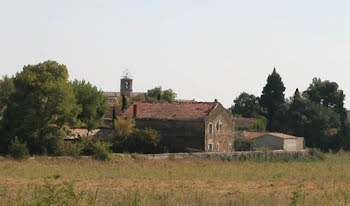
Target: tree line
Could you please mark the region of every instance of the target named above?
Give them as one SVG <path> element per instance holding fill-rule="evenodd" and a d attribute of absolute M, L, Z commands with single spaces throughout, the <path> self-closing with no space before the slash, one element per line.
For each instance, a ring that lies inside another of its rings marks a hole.
<path fill-rule="evenodd" d="M 319 148 L 325 151 L 330 149 L 334 150 L 345 149 L 350 149 L 350 125 L 348 121 L 346 108 L 344 106 L 345 95 L 336 82 L 314 78 L 309 86 L 305 91 L 301 92 L 297 89 L 292 97 L 286 99 L 284 93 L 286 88 L 283 83 L 281 76 L 275 70 L 268 76 L 266 85 L 263 88 L 261 96 L 259 97 L 243 92 L 234 100 L 234 104 L 230 109 L 233 115 L 249 118 L 255 118 L 260 121 L 260 129 L 262 124 L 264 128 L 259 131 L 265 130 L 273 132 L 281 132 L 292 135 L 304 137 L 305 141 L 307 147 Z"/>
<path fill-rule="evenodd" d="M 34 65 L 28 65 L 24 66 L 22 71 L 18 72 L 12 77 L 4 76 L 0 81 L 0 154 L 16 153 L 18 155 L 40 154 L 57 155 L 62 155 L 91 154 L 95 151 L 104 154 L 112 149 L 116 152 L 127 151 L 147 152 L 154 151 L 160 139 L 160 135 L 155 131 L 149 129 L 143 130 L 132 128 L 129 133 L 124 133 L 125 138 L 118 136 L 117 129 L 112 137 L 108 138 L 107 142 L 96 142 L 88 138 L 76 143 L 63 142 L 63 138 L 69 135 L 67 128 L 87 128 L 87 138 L 91 130 L 102 125 L 103 119 L 109 108 L 108 102 L 102 91 L 85 80 L 79 80 L 69 81 L 67 67 L 54 61 L 47 61 Z M 117 105 L 125 108 L 133 101 L 143 100 L 152 102 L 157 101 L 174 101 L 176 93 L 171 90 L 162 90 L 160 86 L 150 90 L 145 94 L 139 95 L 133 99 L 123 100 L 121 105 Z M 134 139 L 144 140 L 145 146 L 150 138 L 153 142 L 149 143 L 155 147 L 147 151 L 143 151 L 139 149 L 143 146 L 135 146 Z M 119 125 L 120 120 L 115 119 L 115 125 Z"/>

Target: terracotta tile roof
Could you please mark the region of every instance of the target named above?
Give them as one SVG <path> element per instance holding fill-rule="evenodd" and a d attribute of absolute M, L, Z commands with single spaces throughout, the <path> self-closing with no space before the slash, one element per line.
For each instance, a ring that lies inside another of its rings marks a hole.
<path fill-rule="evenodd" d="M 262 136 L 269 135 L 284 139 L 293 139 L 298 138 L 298 137 L 286 134 L 274 132 L 246 132 L 244 136 L 247 138 L 252 139 L 254 139 Z"/>
<path fill-rule="evenodd" d="M 137 112 L 136 119 L 149 119 L 172 120 L 198 120 L 203 119 L 220 103 L 208 102 L 185 102 L 163 103 L 154 103 L 138 102 L 128 107 L 128 109 L 121 115 L 124 117 L 133 117 L 134 109 L 135 104 L 137 108 Z"/>
<path fill-rule="evenodd" d="M 112 106 L 109 106 L 108 110 L 104 117 L 105 119 L 109 119 L 111 120 L 113 116 L 113 106 L 114 108 L 113 104 Z M 116 115 L 117 116 L 121 116 L 122 111 L 120 111 L 122 110 L 117 107 L 119 106 L 115 106 Z"/>

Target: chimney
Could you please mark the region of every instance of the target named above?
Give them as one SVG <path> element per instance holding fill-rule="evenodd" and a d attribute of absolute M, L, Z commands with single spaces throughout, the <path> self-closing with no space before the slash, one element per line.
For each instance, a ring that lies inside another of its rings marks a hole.
<path fill-rule="evenodd" d="M 137 115 L 137 104 L 134 104 L 133 107 L 133 118 L 136 119 Z"/>
<path fill-rule="evenodd" d="M 215 99 L 214 102 L 217 103 L 218 103 L 218 99 Z"/>

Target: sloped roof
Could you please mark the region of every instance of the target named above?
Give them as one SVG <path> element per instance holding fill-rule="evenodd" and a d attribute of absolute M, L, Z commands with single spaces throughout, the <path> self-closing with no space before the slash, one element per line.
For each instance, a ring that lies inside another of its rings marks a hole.
<path fill-rule="evenodd" d="M 116 116 L 120 116 L 122 112 L 121 109 L 118 108 L 118 106 L 115 106 L 111 105 L 110 107 L 109 105 L 107 112 L 104 117 L 104 118 L 108 120 L 112 120 L 113 116 L 113 107 L 115 107 Z"/>
<path fill-rule="evenodd" d="M 266 135 L 270 135 L 278 138 L 285 139 L 291 139 L 300 138 L 298 137 L 286 134 L 274 132 L 246 132 L 245 137 L 251 139 L 253 139 L 261 137 Z"/>
<path fill-rule="evenodd" d="M 170 120 L 198 120 L 203 119 L 210 114 L 210 112 L 220 103 L 210 102 L 183 102 L 165 103 L 161 103 L 157 102 L 157 103 L 138 102 L 128 107 L 128 109 L 121 115 L 124 117 L 133 117 L 134 109 L 135 104 L 137 108 L 136 117 L 138 119 L 149 119 Z"/>
<path fill-rule="evenodd" d="M 247 129 L 249 127 L 249 123 L 255 119 L 253 118 L 234 118 L 233 120 L 235 123 L 235 128 L 240 129 Z"/>

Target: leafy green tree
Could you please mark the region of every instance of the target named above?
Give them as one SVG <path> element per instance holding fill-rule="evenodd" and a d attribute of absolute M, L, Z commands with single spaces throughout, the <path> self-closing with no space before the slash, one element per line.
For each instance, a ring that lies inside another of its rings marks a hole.
<path fill-rule="evenodd" d="M 96 86 L 93 86 L 88 82 L 84 80 L 80 81 L 79 80 L 75 80 L 71 83 L 73 90 L 76 99 L 77 105 L 81 107 L 82 109 L 78 116 L 78 120 L 85 125 L 89 133 L 93 129 L 99 126 L 102 121 L 104 116 L 108 109 L 108 105 L 107 98 L 103 95 L 102 91 L 98 90 Z"/>
<path fill-rule="evenodd" d="M 342 140 L 342 128 L 340 115 L 329 108 L 311 101 L 305 98 L 302 98 L 297 90 L 291 103 L 282 104 L 275 115 L 274 121 L 274 125 L 277 131 L 304 137 L 305 141 L 307 147 L 315 147 L 323 150 L 334 149 L 339 149 L 339 144 Z"/>
<path fill-rule="evenodd" d="M 171 102 L 175 101 L 175 99 L 177 95 L 174 91 L 170 89 L 162 91 L 162 87 L 155 87 L 155 88 L 148 90 L 146 94 L 145 93 L 146 101 L 151 102 L 162 102 L 166 101 L 167 102 Z"/>
<path fill-rule="evenodd" d="M 148 90 L 146 94 L 145 93 L 146 99 L 149 102 L 160 102 L 162 99 L 162 87 L 155 87 L 155 88 Z"/>
<path fill-rule="evenodd" d="M 142 102 L 146 101 L 146 99 L 145 94 L 138 94 L 138 95 L 131 97 L 131 103 L 136 102 Z"/>
<path fill-rule="evenodd" d="M 266 130 L 266 125 L 267 121 L 266 118 L 262 117 L 258 118 L 256 118 L 248 123 L 248 127 L 247 130 L 253 132 L 265 132 Z"/>
<path fill-rule="evenodd" d="M 4 76 L 3 79 L 0 80 L 0 118 L 1 120 L 2 113 L 5 109 L 6 107 L 9 103 L 11 94 L 14 93 L 15 89 L 13 82 L 13 78 L 7 77 L 9 76 Z"/>
<path fill-rule="evenodd" d="M 256 96 L 243 92 L 234 100 L 234 105 L 232 105 L 230 109 L 233 115 L 240 115 L 245 118 L 253 118 L 259 115 L 263 114 L 263 110 L 260 105 L 259 102 L 259 98 L 255 97 Z"/>
<path fill-rule="evenodd" d="M 66 66 L 53 61 L 47 61 L 36 65 L 30 65 L 24 66 L 23 71 L 16 74 L 13 81 L 14 87 L 14 92 L 9 96 L 9 101 L 3 114 L 2 129 L 3 127 L 2 145 L 8 145 L 13 138 L 17 136 L 19 141 L 27 143 L 28 148 L 31 153 L 47 153 L 49 143 L 51 139 L 59 138 L 64 135 L 63 126 L 74 121 L 81 109 L 77 106 L 73 91 L 68 81 L 68 72 Z M 2 147 L 0 152 L 7 152 L 6 148 Z"/>
<path fill-rule="evenodd" d="M 347 112 L 344 106 L 345 95 L 343 91 L 344 90 L 340 90 L 338 84 L 335 82 L 331 82 L 327 80 L 323 81 L 319 78 L 314 78 L 312 82 L 308 88 L 304 93 L 304 96 L 311 101 L 329 108 L 338 113 L 341 117 L 341 118 L 343 125 L 344 125 L 347 119 Z"/>
<path fill-rule="evenodd" d="M 171 102 L 175 101 L 175 99 L 177 95 L 172 89 L 167 89 L 169 90 L 164 90 L 162 94 L 162 100 L 164 101 Z"/>
<path fill-rule="evenodd" d="M 281 78 L 279 74 L 277 73 L 275 67 L 273 71 L 268 77 L 267 82 L 267 83 L 263 89 L 261 97 L 260 104 L 263 107 L 267 109 L 267 117 L 266 115 L 268 122 L 267 127 L 268 131 L 270 131 L 274 130 L 273 126 L 272 125 L 273 119 L 275 112 L 279 107 L 281 104 L 285 103 L 284 94 L 285 88 Z"/>

